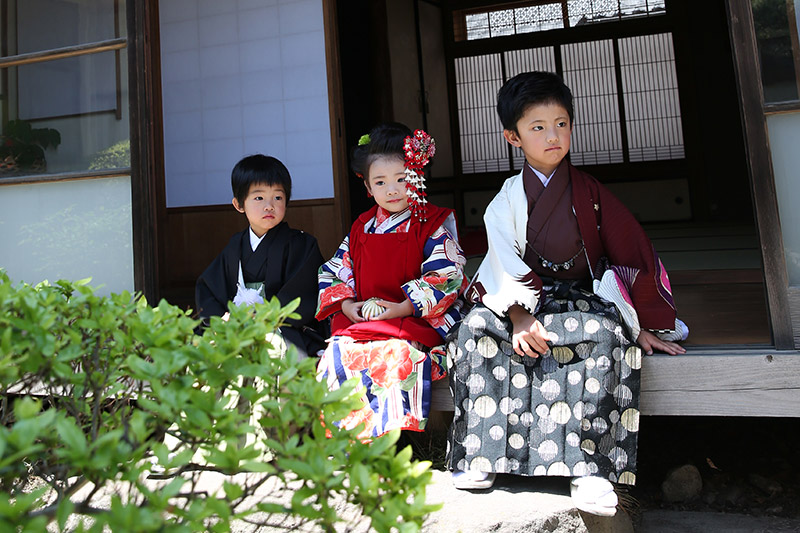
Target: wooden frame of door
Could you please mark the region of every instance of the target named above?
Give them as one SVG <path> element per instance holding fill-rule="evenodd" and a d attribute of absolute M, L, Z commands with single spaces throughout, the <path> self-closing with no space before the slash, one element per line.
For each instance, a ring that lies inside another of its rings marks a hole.
<path fill-rule="evenodd" d="M 726 4 L 735 73 L 738 84 L 743 131 L 747 153 L 747 160 L 762 257 L 769 315 L 774 346 L 778 349 L 788 350 L 794 348 L 793 330 L 788 297 L 788 281 L 775 184 L 770 152 L 757 47 L 751 4 L 750 0 L 728 0 Z"/>

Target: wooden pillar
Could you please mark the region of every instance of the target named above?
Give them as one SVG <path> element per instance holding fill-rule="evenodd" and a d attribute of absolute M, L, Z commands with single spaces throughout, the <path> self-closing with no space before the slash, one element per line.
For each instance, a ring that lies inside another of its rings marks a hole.
<path fill-rule="evenodd" d="M 135 290 L 144 294 L 151 304 L 155 304 L 159 295 L 159 256 L 158 250 L 159 204 L 158 182 L 157 175 L 163 175 L 163 163 L 160 153 L 156 148 L 161 141 L 160 119 L 161 113 L 160 84 L 160 67 L 157 58 L 159 33 L 158 29 L 157 0 L 127 0 L 129 97 L 131 146 L 131 183 L 134 271 L 134 282 Z"/>
<path fill-rule="evenodd" d="M 764 270 L 768 306 L 774 346 L 779 349 L 792 349 L 794 345 L 788 297 L 788 279 L 785 262 L 785 258 L 766 120 L 763 108 L 763 90 L 761 82 L 759 59 L 750 0 L 727 0 L 727 10 L 735 73 L 737 79 L 743 129 L 756 218 Z"/>

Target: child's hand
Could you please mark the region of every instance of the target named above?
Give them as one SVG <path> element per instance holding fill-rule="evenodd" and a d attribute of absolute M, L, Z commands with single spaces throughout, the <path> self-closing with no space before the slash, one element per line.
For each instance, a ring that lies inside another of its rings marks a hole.
<path fill-rule="evenodd" d="M 382 313 L 371 320 L 388 320 L 394 318 L 401 318 L 411 316 L 414 311 L 414 305 L 410 300 L 406 299 L 399 303 L 379 299 L 376 303 L 387 309 Z"/>
<path fill-rule="evenodd" d="M 652 355 L 654 350 L 662 351 L 670 355 L 684 354 L 686 351 L 683 347 L 676 343 L 662 340 L 652 333 L 645 330 L 641 330 L 636 342 L 640 345 L 647 355 Z"/>
<path fill-rule="evenodd" d="M 537 358 L 540 354 L 544 354 L 549 348 L 547 344 L 548 337 L 548 333 L 542 324 L 532 315 L 520 306 L 515 305 L 510 308 L 508 313 L 513 325 L 512 345 L 516 353 L 521 356 L 527 356 Z"/>
<path fill-rule="evenodd" d="M 360 312 L 362 307 L 364 303 L 363 301 L 359 302 L 354 301 L 352 298 L 348 298 L 342 301 L 341 308 L 343 313 L 351 322 L 356 323 L 365 321 L 365 319 L 361 316 Z"/>

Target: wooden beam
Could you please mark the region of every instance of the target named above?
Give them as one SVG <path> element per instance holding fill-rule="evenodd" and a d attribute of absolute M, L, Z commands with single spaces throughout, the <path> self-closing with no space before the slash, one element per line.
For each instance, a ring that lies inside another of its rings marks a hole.
<path fill-rule="evenodd" d="M 791 390 L 746 390 L 724 391 L 678 391 L 642 392 L 640 399 L 640 410 L 642 415 L 675 416 L 724 416 L 747 417 L 797 417 L 800 407 L 800 388 Z"/>
<path fill-rule="evenodd" d="M 4 177 L 0 182 L 0 187 L 4 185 L 67 181 L 72 181 L 92 179 L 99 179 L 129 176 L 132 170 L 128 167 L 96 171 L 80 171 L 45 174 L 31 174 L 15 177 Z"/>
<path fill-rule="evenodd" d="M 643 360 L 641 385 L 640 410 L 643 415 L 676 416 L 729 416 L 796 417 L 800 415 L 800 353 L 776 351 L 768 348 L 759 349 L 745 348 L 724 348 L 702 349 L 696 348 L 681 356 L 654 355 Z M 452 399 L 446 378 L 433 383 L 432 410 L 453 411 Z"/>
<path fill-rule="evenodd" d="M 743 128 L 757 224 L 763 261 L 773 342 L 778 349 L 790 349 L 794 347 L 792 324 L 787 296 L 788 280 L 774 178 L 766 122 L 763 107 L 763 95 L 757 46 L 750 0 L 728 0 L 727 8 L 731 45 L 734 58 L 734 68 L 738 85 Z"/>
<path fill-rule="evenodd" d="M 331 223 L 335 225 L 341 235 L 345 235 L 349 229 L 350 219 L 350 203 L 348 177 L 348 160 L 344 114 L 344 104 L 341 79 L 342 67 L 339 46 L 337 7 L 337 0 L 323 0 L 323 13 L 328 94 L 333 176 L 335 211 L 335 218 Z"/>
<path fill-rule="evenodd" d="M 128 44 L 128 38 L 115 38 L 101 41 L 66 47 L 50 50 L 15 55 L 7 58 L 0 59 L 0 68 L 6 68 L 46 61 L 56 60 L 109 51 L 125 49 Z"/>
<path fill-rule="evenodd" d="M 160 80 L 160 70 L 157 61 L 153 61 L 153 53 L 158 51 L 158 26 L 154 11 L 157 7 L 155 0 L 147 0 L 139 2 L 127 2 L 129 99 L 131 170 L 131 190 L 132 212 L 134 279 L 135 290 L 144 294 L 151 304 L 156 304 L 158 293 L 158 246 L 157 187 L 155 181 L 157 165 L 156 137 L 160 123 L 154 125 L 154 116 L 160 116 Z"/>

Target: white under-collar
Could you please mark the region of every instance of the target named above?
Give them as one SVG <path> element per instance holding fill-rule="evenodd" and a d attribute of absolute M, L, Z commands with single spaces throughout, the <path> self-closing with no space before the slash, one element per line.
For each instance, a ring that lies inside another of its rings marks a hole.
<path fill-rule="evenodd" d="M 251 248 L 254 252 L 267 234 L 268 233 L 264 233 L 260 238 L 253 232 L 252 228 L 249 228 L 249 233 Z"/>
<path fill-rule="evenodd" d="M 553 171 L 550 176 L 545 176 L 544 174 L 537 170 L 528 163 L 526 163 L 539 179 L 545 188 L 549 182 L 552 178 L 556 170 Z"/>

